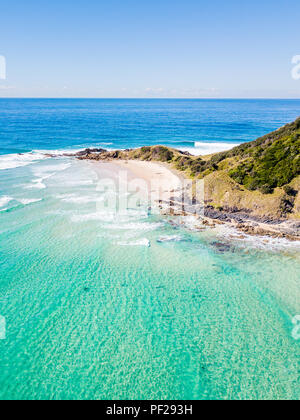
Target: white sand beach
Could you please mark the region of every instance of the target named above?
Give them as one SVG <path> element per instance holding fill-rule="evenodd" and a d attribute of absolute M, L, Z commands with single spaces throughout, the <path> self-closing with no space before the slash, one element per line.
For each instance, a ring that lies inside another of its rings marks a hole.
<path fill-rule="evenodd" d="M 145 197 L 148 197 L 151 202 L 162 200 L 167 201 L 173 196 L 175 192 L 182 191 L 184 178 L 181 174 L 177 174 L 175 170 L 170 169 L 168 166 L 161 163 L 140 161 L 130 161 L 116 160 L 112 162 L 99 162 L 93 163 L 95 171 L 102 177 L 104 172 L 112 175 L 114 179 L 119 179 L 120 182 L 126 182 L 131 185 L 131 189 L 133 188 Z"/>

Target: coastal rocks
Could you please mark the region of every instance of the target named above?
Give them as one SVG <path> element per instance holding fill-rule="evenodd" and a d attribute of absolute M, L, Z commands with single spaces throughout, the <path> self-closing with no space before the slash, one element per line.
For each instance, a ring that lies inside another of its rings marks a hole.
<path fill-rule="evenodd" d="M 231 215 L 228 214 L 217 210 L 210 206 L 207 206 L 205 209 L 204 213 L 205 217 L 210 219 L 217 220 L 225 222 L 231 222 Z"/>
<path fill-rule="evenodd" d="M 202 222 L 203 225 L 208 227 L 215 228 L 216 226 L 217 225 L 213 222 L 208 220 L 209 219 L 204 219 Z"/>
<path fill-rule="evenodd" d="M 248 235 L 255 236 L 264 236 L 276 239 L 280 239 L 284 238 L 293 241 L 300 241 L 300 236 L 289 234 L 276 229 L 277 228 L 269 229 L 268 229 L 259 225 L 256 226 L 244 224 L 239 224 L 234 227 Z"/>
<path fill-rule="evenodd" d="M 107 151 L 104 149 L 100 149 L 94 148 L 96 149 L 88 149 L 90 148 L 86 149 L 82 151 L 77 152 L 74 156 L 73 154 L 72 156 L 79 157 L 87 156 L 93 153 L 103 153 Z"/>
<path fill-rule="evenodd" d="M 194 230 L 201 232 L 199 231 L 205 231 L 206 229 L 206 227 L 204 226 L 199 225 L 195 225 L 194 228 Z"/>
<path fill-rule="evenodd" d="M 260 219 L 251 215 L 247 212 L 239 213 L 237 209 L 231 208 L 232 213 L 224 210 L 218 210 L 209 205 L 204 208 L 200 203 L 182 205 L 181 197 L 173 197 L 170 202 L 159 201 L 159 205 L 162 215 L 167 216 L 175 216 L 184 218 L 181 222 L 182 225 L 191 226 L 190 222 L 186 224 L 184 219 L 188 217 L 195 217 L 195 224 L 192 225 L 192 229 L 200 232 L 208 228 L 214 229 L 219 225 L 225 225 L 236 229 L 246 235 L 266 237 L 278 239 L 284 238 L 293 241 L 300 240 L 300 223 L 291 225 L 286 225 L 283 220 L 276 220 L 265 217 Z M 225 248 L 219 247 L 221 251 L 225 252 Z M 240 235 L 241 240 L 244 236 Z M 204 213 L 204 217 L 200 215 Z"/>
<path fill-rule="evenodd" d="M 209 228 L 213 229 L 220 225 L 231 227 L 246 235 L 257 236 L 264 236 L 274 238 L 284 238 L 294 241 L 300 241 L 300 223 L 288 224 L 288 218 L 295 217 L 291 212 L 296 212 L 298 204 L 294 205 L 299 187 L 295 184 L 289 188 L 285 188 L 284 195 L 280 192 L 282 199 L 282 212 L 270 211 L 277 204 L 276 196 L 272 197 L 275 201 L 270 201 L 270 197 L 262 195 L 253 198 L 249 192 L 249 201 L 240 199 L 232 200 L 233 195 L 229 196 L 228 191 L 237 190 L 244 194 L 244 188 L 237 186 L 233 180 L 222 178 L 224 174 L 220 172 L 220 177 L 211 179 L 212 188 L 218 187 L 222 196 L 226 195 L 228 199 L 222 201 L 218 196 L 214 201 L 205 190 L 207 200 L 203 202 L 197 201 L 192 190 L 187 192 L 187 189 L 172 188 L 172 197 L 167 201 L 157 201 L 158 207 L 163 216 L 173 217 L 178 225 L 182 224 L 193 230 L 201 231 Z M 176 158 L 189 158 L 178 151 L 159 146 L 136 149 L 109 151 L 102 149 L 87 149 L 74 154 L 75 158 L 106 162 L 114 160 L 121 160 L 129 162 L 130 160 L 171 162 L 173 154 Z M 268 200 L 268 212 L 253 212 L 253 207 L 262 208 L 259 200 Z M 210 178 L 206 177 L 206 185 L 210 185 Z M 195 222 L 190 220 L 194 217 Z"/>

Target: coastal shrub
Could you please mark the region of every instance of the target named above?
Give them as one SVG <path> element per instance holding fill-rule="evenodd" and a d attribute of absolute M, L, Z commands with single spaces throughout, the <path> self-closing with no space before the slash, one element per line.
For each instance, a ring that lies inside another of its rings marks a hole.
<path fill-rule="evenodd" d="M 259 187 L 260 192 L 262 192 L 264 194 L 272 194 L 274 190 L 271 186 L 267 185 L 264 185 Z"/>
<path fill-rule="evenodd" d="M 227 154 L 224 151 L 223 153 L 219 153 L 213 156 L 212 157 L 210 160 L 211 163 L 217 165 L 222 161 L 225 159 L 226 159 Z"/>
<path fill-rule="evenodd" d="M 183 156 L 178 156 L 175 161 L 175 165 L 176 169 L 183 171 L 187 170 L 190 165 L 191 165 L 192 159 L 191 157 Z"/>
<path fill-rule="evenodd" d="M 298 175 L 300 175 L 300 119 L 279 129 L 272 133 L 260 138 L 253 142 L 243 144 L 228 151 L 216 154 L 206 161 L 200 158 L 195 158 L 186 154 L 179 152 L 175 155 L 174 151 L 164 146 L 146 147 L 142 148 L 143 159 L 152 160 L 150 159 L 166 162 L 174 161 L 175 168 L 181 171 L 188 171 L 191 176 L 197 176 L 202 178 L 213 172 L 235 165 L 237 165 L 229 171 L 229 176 L 239 184 L 252 191 L 258 190 L 266 194 L 272 193 L 275 188 L 284 186 L 288 184 Z"/>
<path fill-rule="evenodd" d="M 287 186 L 283 186 L 285 187 L 283 188 L 285 193 L 289 196 L 293 197 L 297 197 L 296 196 L 298 192 L 289 185 L 285 185 Z"/>
<path fill-rule="evenodd" d="M 191 170 L 194 175 L 201 173 L 206 166 L 206 162 L 204 161 L 200 158 L 193 160 L 190 165 Z"/>
<path fill-rule="evenodd" d="M 296 192 L 292 188 L 288 186 L 294 178 L 300 174 L 300 119 L 252 142 L 243 144 L 225 152 L 215 154 L 205 161 L 200 157 L 191 156 L 189 153 L 177 151 L 164 146 L 143 147 L 134 153 L 134 158 L 145 160 L 155 160 L 163 162 L 173 162 L 176 169 L 187 172 L 193 177 L 203 178 L 212 173 L 219 170 L 227 170 L 230 177 L 238 184 L 251 191 L 259 190 L 264 194 L 271 194 L 275 188 L 282 187 L 286 187 L 285 191 L 288 197 L 292 197 Z"/>
<path fill-rule="evenodd" d="M 151 147 L 143 147 L 140 149 L 141 155 L 141 159 L 145 160 L 146 161 L 151 159 Z"/>
<path fill-rule="evenodd" d="M 167 162 L 172 160 L 174 156 L 174 152 L 169 149 L 166 147 L 161 146 L 157 146 L 152 149 L 152 158 L 163 162 Z"/>

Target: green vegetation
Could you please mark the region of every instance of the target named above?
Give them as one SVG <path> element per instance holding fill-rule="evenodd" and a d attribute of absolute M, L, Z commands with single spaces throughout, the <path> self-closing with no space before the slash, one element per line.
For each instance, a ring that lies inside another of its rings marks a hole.
<path fill-rule="evenodd" d="M 239 156 L 243 161 L 235 168 L 230 171 L 230 176 L 237 182 L 243 185 L 250 190 L 260 190 L 264 193 L 270 193 L 277 187 L 281 187 L 290 183 L 294 178 L 300 174 L 300 119 L 293 124 L 287 126 L 280 130 L 262 138 L 253 143 L 248 144 L 248 148 L 243 148 Z"/>
<path fill-rule="evenodd" d="M 137 149 L 133 151 L 127 151 L 129 152 L 127 156 L 128 160 L 129 159 L 133 156 L 134 159 L 138 159 L 146 161 L 152 161 L 169 162 L 173 160 L 174 154 L 176 152 L 169 148 L 162 146 L 155 146 L 153 147 L 143 147 L 139 149 Z"/>

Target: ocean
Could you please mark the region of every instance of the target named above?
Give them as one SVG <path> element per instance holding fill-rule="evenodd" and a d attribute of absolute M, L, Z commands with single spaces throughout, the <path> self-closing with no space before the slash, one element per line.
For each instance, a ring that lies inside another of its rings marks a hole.
<path fill-rule="evenodd" d="M 149 214 L 146 201 L 141 203 L 138 209 L 129 208 L 121 213 L 108 206 L 103 209 L 100 204 L 116 191 L 98 188 L 106 178 L 115 176 L 107 170 L 96 171 L 94 164 L 60 156 L 63 152 L 92 147 L 123 149 L 147 145 L 162 144 L 197 154 L 224 150 L 246 141 L 251 141 L 295 119 L 300 113 L 300 100 L 108 100 L 0 99 L 0 399 L 299 399 L 300 380 L 299 376 L 300 336 L 296 318 L 300 313 L 300 259 L 299 244 L 280 240 L 251 237 L 244 239 L 222 227 L 200 232 L 156 214 Z M 44 152 L 55 154 L 56 158 L 49 158 Z"/>

